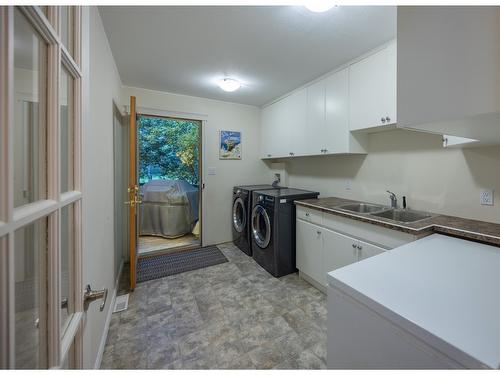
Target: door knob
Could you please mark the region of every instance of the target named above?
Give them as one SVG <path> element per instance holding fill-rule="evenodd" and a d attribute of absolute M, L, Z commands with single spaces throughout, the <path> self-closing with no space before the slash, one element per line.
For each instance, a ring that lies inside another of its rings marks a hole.
<path fill-rule="evenodd" d="M 88 283 L 87 285 L 84 294 L 84 309 L 87 310 L 90 303 L 94 301 L 99 299 L 103 299 L 103 301 L 100 306 L 98 310 L 103 311 L 105 306 L 106 300 L 107 300 L 108 290 L 107 288 L 103 288 L 102 290 L 92 290 L 90 285 Z"/>
<path fill-rule="evenodd" d="M 388 117 L 386 117 L 386 122 L 390 122 L 390 118 Z"/>
<path fill-rule="evenodd" d="M 386 121 L 386 120 L 383 116 L 381 119 L 382 124 L 383 123 L 387 122 Z"/>

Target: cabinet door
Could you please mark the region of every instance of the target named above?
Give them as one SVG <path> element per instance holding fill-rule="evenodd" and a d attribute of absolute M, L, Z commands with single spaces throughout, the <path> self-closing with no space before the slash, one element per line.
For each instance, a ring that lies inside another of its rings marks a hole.
<path fill-rule="evenodd" d="M 323 229 L 323 268 L 321 282 L 325 286 L 327 283 L 326 274 L 329 272 L 356 262 L 358 259 L 358 252 L 357 247 L 358 241 L 352 238 L 335 232 L 330 230 Z"/>
<path fill-rule="evenodd" d="M 322 235 L 325 230 L 315 225 L 304 222 L 300 220 L 297 220 L 296 231 L 296 267 L 302 272 L 303 272 L 318 282 L 322 282 L 322 242 Z"/>
<path fill-rule="evenodd" d="M 387 46 L 386 50 L 387 66 L 384 72 L 385 76 L 385 80 L 387 87 L 384 97 L 386 101 L 385 103 L 386 109 L 386 116 L 389 117 L 389 121 L 385 124 L 393 124 L 397 123 L 397 44 L 394 42 Z"/>
<path fill-rule="evenodd" d="M 349 91 L 348 68 L 346 68 L 325 79 L 325 125 L 322 137 L 325 153 L 338 153 L 349 152 Z"/>
<path fill-rule="evenodd" d="M 350 130 L 363 129 L 392 123 L 394 119 L 390 116 L 396 117 L 388 112 L 392 109 L 395 113 L 395 102 L 396 94 L 395 90 L 396 62 L 391 60 L 396 58 L 394 47 L 389 46 L 381 50 L 350 66 L 349 71 L 350 105 Z M 385 119 L 389 117 L 389 122 Z"/>
<path fill-rule="evenodd" d="M 273 143 L 272 145 L 273 126 L 275 126 L 275 117 L 276 107 L 273 105 L 263 108 L 261 116 L 261 157 L 264 158 L 276 157 L 278 155 L 273 155 Z"/>
<path fill-rule="evenodd" d="M 305 142 L 308 132 L 306 120 L 307 92 L 305 88 L 294 93 L 283 99 L 282 119 L 283 123 L 282 128 L 283 129 L 280 141 L 283 142 L 285 149 L 286 147 L 285 154 L 292 156 L 304 155 L 308 154 L 307 142 Z"/>
<path fill-rule="evenodd" d="M 323 80 L 307 87 L 307 130 L 308 128 L 307 136 L 303 140 L 307 139 L 308 147 L 308 154 L 315 155 L 323 153 L 324 148 L 324 143 L 325 113 L 325 81 Z"/>
<path fill-rule="evenodd" d="M 362 260 L 371 257 L 385 252 L 386 250 L 380 247 L 362 241 L 358 241 L 358 260 Z"/>
<path fill-rule="evenodd" d="M 273 157 L 279 157 L 288 156 L 290 145 L 289 138 L 289 134 L 287 130 L 287 124 L 288 104 L 285 100 L 281 100 L 265 108 L 268 112 L 266 118 L 269 123 L 266 125 L 262 135 L 264 143 L 269 151 L 265 154 L 269 154 Z"/>

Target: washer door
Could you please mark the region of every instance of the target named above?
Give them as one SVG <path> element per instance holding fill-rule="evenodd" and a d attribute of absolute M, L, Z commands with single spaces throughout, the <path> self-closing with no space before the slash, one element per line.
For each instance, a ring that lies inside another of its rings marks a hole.
<path fill-rule="evenodd" d="M 271 225 L 269 217 L 267 212 L 263 206 L 257 205 L 253 208 L 251 220 L 252 226 L 252 235 L 255 242 L 260 248 L 266 248 L 269 244 L 271 236 Z"/>
<path fill-rule="evenodd" d="M 243 232 L 244 229 L 246 225 L 247 215 L 245 206 L 243 201 L 241 197 L 234 200 L 233 207 L 233 226 L 236 231 L 240 233 Z"/>

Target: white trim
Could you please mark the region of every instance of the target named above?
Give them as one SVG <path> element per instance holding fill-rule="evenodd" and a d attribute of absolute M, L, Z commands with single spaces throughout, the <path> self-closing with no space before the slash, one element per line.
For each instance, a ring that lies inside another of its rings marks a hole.
<path fill-rule="evenodd" d="M 112 299 L 109 305 L 105 323 L 98 350 L 96 358 L 94 365 L 94 369 L 100 369 L 101 364 L 104 351 L 106 343 L 109 330 L 109 327 L 114 308 L 114 305 L 116 301 L 117 294 L 119 283 L 121 276 L 123 268 L 124 263 L 122 260 L 120 267 L 117 278 L 116 277 L 115 284 Z"/>
<path fill-rule="evenodd" d="M 143 107 L 137 107 L 136 110 L 137 115 L 144 115 L 164 117 L 168 117 L 180 119 L 193 120 L 204 120 L 208 118 L 208 115 L 204 114 L 178 111 L 165 110 L 153 108 Z M 130 110 L 129 105 L 125 105 L 125 112 L 130 115 Z"/>

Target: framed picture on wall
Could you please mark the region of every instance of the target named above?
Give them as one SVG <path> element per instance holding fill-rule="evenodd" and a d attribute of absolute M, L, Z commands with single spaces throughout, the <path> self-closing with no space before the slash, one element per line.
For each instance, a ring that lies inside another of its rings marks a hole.
<path fill-rule="evenodd" d="M 221 130 L 219 140 L 219 159 L 224 160 L 241 160 L 241 132 L 235 131 Z"/>

